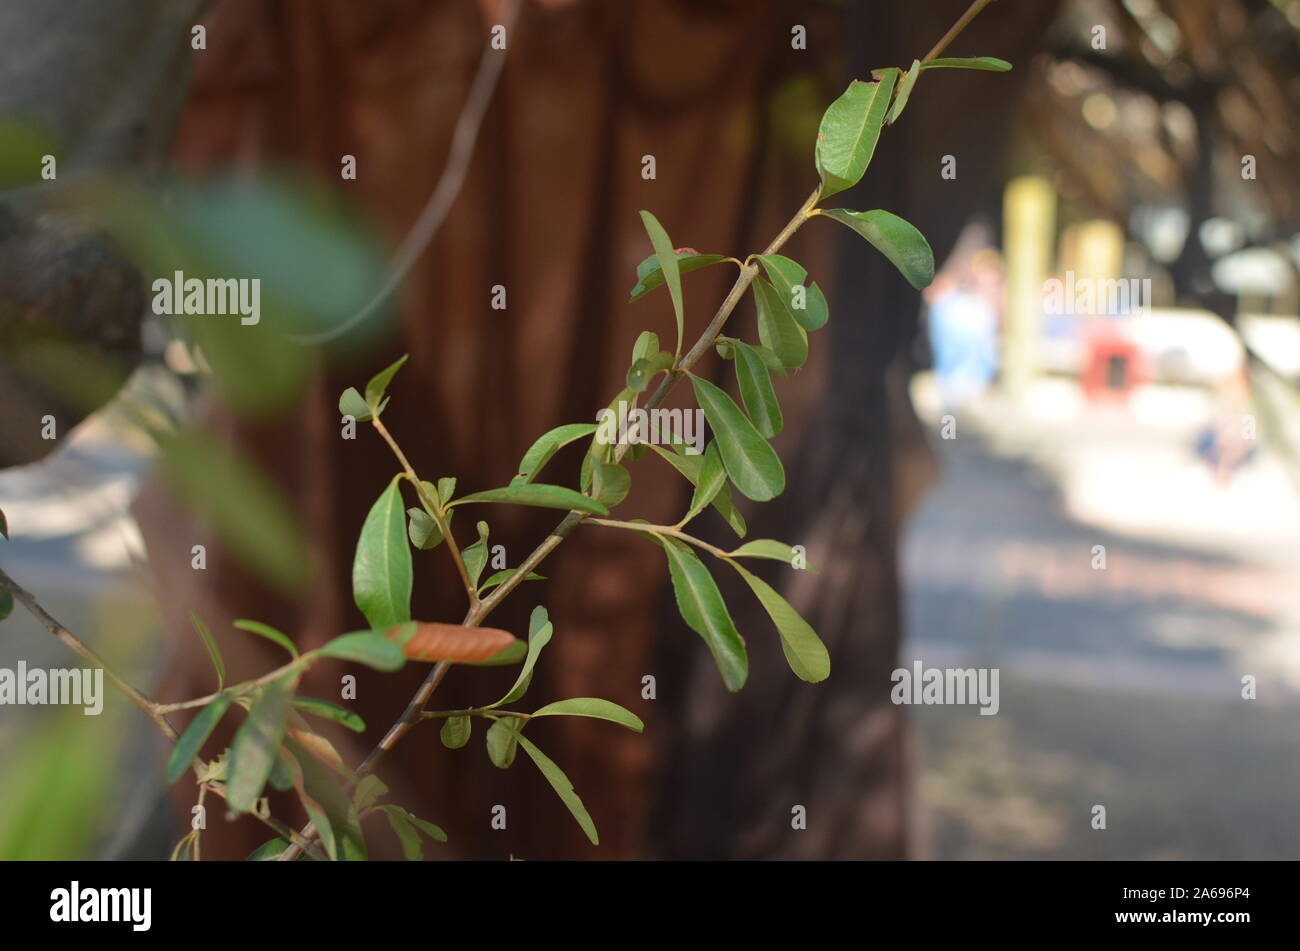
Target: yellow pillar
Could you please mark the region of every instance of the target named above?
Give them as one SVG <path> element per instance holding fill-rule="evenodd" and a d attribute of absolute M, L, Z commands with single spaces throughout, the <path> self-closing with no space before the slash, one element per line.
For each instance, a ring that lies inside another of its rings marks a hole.
<path fill-rule="evenodd" d="M 1006 391 L 1014 396 L 1022 396 L 1036 370 L 1035 354 L 1039 339 L 1044 296 L 1043 285 L 1051 268 L 1055 221 L 1055 192 L 1050 182 L 1040 177 L 1026 176 L 1011 180 L 1004 194 L 1004 239 L 1006 304 L 1005 308 L 1001 381 Z"/>

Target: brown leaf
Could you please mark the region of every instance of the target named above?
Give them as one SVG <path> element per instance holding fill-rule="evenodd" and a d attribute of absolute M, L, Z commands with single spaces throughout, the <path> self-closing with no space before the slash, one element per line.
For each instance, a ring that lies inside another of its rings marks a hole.
<path fill-rule="evenodd" d="M 332 767 L 338 768 L 343 766 L 343 762 L 338 752 L 327 739 L 311 731 L 299 729 L 289 729 L 288 735 L 319 760 Z"/>
<path fill-rule="evenodd" d="M 439 661 L 470 662 L 488 659 L 515 642 L 516 638 L 508 631 L 494 628 L 472 627 L 436 622 L 414 622 L 415 631 L 403 643 L 405 657 L 418 661 Z M 388 637 L 398 640 L 410 629 L 411 624 L 396 626 L 388 632 Z"/>

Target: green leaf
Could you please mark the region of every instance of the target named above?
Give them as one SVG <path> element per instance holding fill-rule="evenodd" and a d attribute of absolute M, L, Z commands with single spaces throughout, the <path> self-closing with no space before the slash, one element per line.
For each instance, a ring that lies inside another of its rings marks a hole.
<path fill-rule="evenodd" d="M 780 494 L 785 489 L 785 475 L 780 459 L 772 448 L 726 393 L 712 383 L 693 375 L 691 379 L 697 401 L 713 429 L 727 473 L 741 494 L 755 501 L 766 501 Z"/>
<path fill-rule="evenodd" d="M 655 288 L 664 284 L 664 277 L 657 253 L 646 257 L 637 267 L 638 282 L 631 291 L 630 302 L 634 302 Z M 674 252 L 677 262 L 678 274 L 685 274 L 727 260 L 726 256 L 718 254 L 700 254 L 687 250 Z M 657 341 L 654 349 L 658 350 Z"/>
<path fill-rule="evenodd" d="M 406 659 L 401 647 L 378 630 L 347 633 L 333 639 L 314 652 L 319 655 L 337 658 L 359 663 L 377 670 L 389 672 L 401 669 Z"/>
<path fill-rule="evenodd" d="M 447 718 L 440 730 L 440 738 L 443 745 L 449 749 L 458 749 L 464 747 L 471 737 L 472 733 L 472 719 L 468 716 L 454 716 Z"/>
<path fill-rule="evenodd" d="M 633 363 L 642 358 L 648 358 L 661 351 L 658 335 L 651 331 L 642 331 L 635 342 L 631 358 Z M 642 266 L 651 266 L 658 272 L 657 256 L 652 255 L 642 262 Z M 679 254 L 679 267 L 682 259 Z M 659 271 L 661 280 L 663 275 Z"/>
<path fill-rule="evenodd" d="M 218 691 L 223 690 L 226 671 L 225 664 L 216 642 L 204 621 L 195 612 L 189 611 L 189 618 L 210 658 L 217 675 Z"/>
<path fill-rule="evenodd" d="M 496 768 L 507 769 L 513 762 L 517 752 L 521 721 L 515 717 L 504 717 L 494 721 L 486 733 L 485 741 L 490 760 Z"/>
<path fill-rule="evenodd" d="M 669 370 L 676 361 L 673 355 L 664 351 L 660 351 L 648 357 L 641 357 L 635 360 L 629 369 L 626 379 L 627 388 L 635 392 L 643 392 L 656 374 Z"/>
<path fill-rule="evenodd" d="M 524 640 L 517 640 L 490 657 L 480 661 L 462 662 L 472 666 L 507 666 L 522 662 L 525 658 L 527 653 L 527 644 Z"/>
<path fill-rule="evenodd" d="M 750 348 L 760 357 L 762 363 L 772 372 L 782 376 L 786 376 L 786 368 L 772 351 L 760 344 L 751 344 Z M 720 356 L 726 360 L 731 361 L 735 359 L 735 345 L 737 339 L 724 336 L 719 336 L 716 349 Z"/>
<path fill-rule="evenodd" d="M 442 843 L 447 842 L 447 835 L 439 826 L 417 817 L 407 812 L 407 819 L 413 824 L 427 835 L 433 840 Z"/>
<path fill-rule="evenodd" d="M 333 721 L 354 732 L 360 733 L 367 729 L 363 718 L 354 712 L 338 706 L 328 701 L 312 698 L 299 696 L 292 699 L 292 706 L 309 714 Z"/>
<path fill-rule="evenodd" d="M 14 607 L 14 599 L 12 593 L 6 588 L 0 588 L 0 621 L 4 620 L 10 616 Z"/>
<path fill-rule="evenodd" d="M 575 423 L 562 425 L 547 432 L 537 439 L 524 455 L 518 466 L 518 472 L 511 484 L 530 483 L 561 447 L 592 434 L 597 426 L 593 423 Z"/>
<path fill-rule="evenodd" d="M 913 60 L 912 64 L 899 85 L 885 123 L 891 125 L 899 118 L 908 103 L 912 90 L 921 71 L 919 60 Z"/>
<path fill-rule="evenodd" d="M 819 201 L 851 187 L 860 181 L 871 161 L 898 73 L 895 68 L 880 71 L 880 82 L 870 83 L 854 80 L 843 94 L 828 107 L 821 120 L 815 152 L 815 164 L 822 181 Z"/>
<path fill-rule="evenodd" d="M 607 406 L 597 413 L 597 425 L 582 464 L 580 488 L 585 494 L 590 488 L 590 468 L 592 460 L 613 461 L 620 434 L 626 430 L 628 416 L 636 401 L 637 395 L 632 389 L 624 387 L 611 401 Z"/>
<path fill-rule="evenodd" d="M 479 593 L 481 594 L 502 583 L 514 575 L 518 569 L 505 569 L 495 572 L 484 581 L 478 588 Z M 545 577 L 535 572 L 529 572 L 523 580 L 546 580 Z"/>
<path fill-rule="evenodd" d="M 626 387 L 636 392 L 643 392 L 647 387 L 652 376 L 651 361 L 646 358 L 640 358 L 631 365 L 626 375 Z"/>
<path fill-rule="evenodd" d="M 751 557 L 771 559 L 783 562 L 789 566 L 793 566 L 796 554 L 792 546 L 775 540 L 767 539 L 757 539 L 746 543 L 735 550 L 729 553 L 730 557 Z"/>
<path fill-rule="evenodd" d="M 514 684 L 502 699 L 491 705 L 492 708 L 515 702 L 525 694 L 540 653 L 553 636 L 553 628 L 544 606 L 535 607 L 530 617 L 527 654 L 522 667 Z"/>
<path fill-rule="evenodd" d="M 407 535 L 412 545 L 419 550 L 430 550 L 437 547 L 443 540 L 443 535 L 436 522 L 427 512 L 420 508 L 411 507 L 407 511 L 408 520 Z"/>
<path fill-rule="evenodd" d="M 764 581 L 735 562 L 729 562 L 746 582 L 761 602 L 777 628 L 784 653 L 793 672 L 802 680 L 813 683 L 825 680 L 830 674 L 830 659 L 826 647 L 812 628 L 781 595 Z"/>
<path fill-rule="evenodd" d="M 799 325 L 779 292 L 769 282 L 757 277 L 752 284 L 757 310 L 759 335 L 763 345 L 773 351 L 785 367 L 794 368 L 800 367 L 806 362 L 808 354 L 807 332 Z"/>
<path fill-rule="evenodd" d="M 377 415 L 382 409 L 381 402 L 389 384 L 394 376 L 407 360 L 410 354 L 403 356 L 376 375 L 368 382 L 365 392 L 365 400 Z"/>
<path fill-rule="evenodd" d="M 270 785 L 281 792 L 293 788 L 294 780 L 294 769 L 292 761 L 288 753 L 282 747 L 276 755 L 269 778 Z"/>
<path fill-rule="evenodd" d="M 685 478 L 693 485 L 698 485 L 703 463 L 703 455 L 687 455 L 664 448 L 656 444 L 650 444 L 650 448 L 676 469 Z M 729 485 L 724 485 L 711 504 L 727 522 L 738 537 L 743 537 L 747 532 L 747 526 L 743 517 L 734 506 Z"/>
<path fill-rule="evenodd" d="M 856 212 L 844 209 L 821 211 L 820 213 L 853 229 L 887 257 L 898 269 L 914 288 L 921 289 L 933 282 L 935 268 L 932 249 L 918 230 L 904 219 L 882 210 Z"/>
<path fill-rule="evenodd" d="M 529 483 L 512 485 L 471 494 L 455 500 L 451 506 L 475 503 L 509 503 L 565 510 L 575 510 L 597 515 L 608 515 L 608 509 L 603 505 L 571 489 L 554 485 Z"/>
<path fill-rule="evenodd" d="M 737 692 L 747 680 L 748 662 L 744 642 L 736 629 L 714 580 L 705 565 L 688 549 L 665 538 L 663 546 L 667 554 L 671 578 L 679 610 L 686 623 L 704 639 L 712 654 L 728 690 Z"/>
<path fill-rule="evenodd" d="M 739 390 L 746 412 L 758 431 L 764 438 L 771 439 L 781 432 L 783 427 L 783 416 L 773 388 L 768 370 L 759 354 L 751 347 L 738 339 L 735 343 L 736 358 L 735 365 Z"/>
<path fill-rule="evenodd" d="M 619 724 L 639 733 L 644 731 L 644 724 L 638 717 L 618 704 L 598 698 L 572 698 L 548 704 L 531 714 L 532 718 L 547 716 L 579 716 L 606 720 Z"/>
<path fill-rule="evenodd" d="M 565 773 L 537 747 L 521 735 L 517 735 L 518 742 L 550 783 L 593 845 L 599 845 L 598 832 L 589 814 Z"/>
<path fill-rule="evenodd" d="M 422 841 L 417 830 L 411 823 L 405 810 L 397 806 L 389 804 L 380 807 L 399 841 L 406 861 L 421 861 L 423 858 Z"/>
<path fill-rule="evenodd" d="M 337 781 L 332 771 L 300 744 L 290 738 L 285 745 L 296 761 L 301 779 L 299 797 L 311 821 L 319 832 L 327 853 L 332 860 L 356 860 L 366 858 L 366 846 L 357 810 L 350 797 Z"/>
<path fill-rule="evenodd" d="M 781 254 L 765 254 L 756 256 L 772 285 L 780 291 L 785 300 L 789 301 L 794 287 L 805 285 L 808 271 L 792 259 Z"/>
<path fill-rule="evenodd" d="M 489 553 L 487 545 L 489 534 L 489 528 L 487 522 L 480 521 L 475 524 L 479 535 L 479 540 L 466 547 L 461 554 L 471 584 L 477 587 L 480 576 L 487 563 Z"/>
<path fill-rule="evenodd" d="M 199 754 L 202 747 L 234 700 L 233 694 L 221 693 L 211 702 L 193 719 L 174 745 L 166 765 L 165 777 L 168 784 L 175 783 Z"/>
<path fill-rule="evenodd" d="M 814 331 L 825 325 L 828 317 L 828 310 L 824 294 L 815 283 L 810 286 L 806 284 L 807 272 L 803 267 L 788 257 L 774 254 L 757 257 L 771 282 L 794 320 L 807 331 Z"/>
<path fill-rule="evenodd" d="M 285 839 L 277 837 L 264 843 L 247 856 L 246 861 L 270 861 L 278 859 L 279 855 L 289 848 L 289 844 Z"/>
<path fill-rule="evenodd" d="M 758 344 L 748 344 L 760 357 L 764 365 L 772 372 L 782 376 L 786 376 L 786 369 L 779 359 L 770 349 Z"/>
<path fill-rule="evenodd" d="M 453 498 L 457 482 L 456 477 L 443 477 L 438 480 L 437 487 L 437 496 L 439 500 L 444 507 Z"/>
<path fill-rule="evenodd" d="M 715 439 L 708 444 L 699 473 L 697 482 L 689 508 L 681 524 L 689 522 L 714 500 L 727 483 L 727 477 Z"/>
<path fill-rule="evenodd" d="M 259 690 L 246 719 L 236 733 L 231 747 L 226 788 L 226 798 L 231 809 L 237 812 L 248 812 L 253 809 L 269 777 L 284 736 L 293 678 L 282 678 L 266 685 Z"/>
<path fill-rule="evenodd" d="M 351 416 L 358 422 L 364 422 L 372 419 L 371 409 L 359 392 L 354 388 L 349 387 L 341 394 L 338 405 L 340 414 L 344 416 Z"/>
<path fill-rule="evenodd" d="M 234 627 L 259 635 L 277 644 L 287 651 L 296 659 L 299 655 L 299 651 L 290 639 L 280 631 L 268 625 L 253 620 L 241 619 L 233 622 Z"/>
<path fill-rule="evenodd" d="M 642 210 L 640 214 L 656 255 L 661 272 L 670 292 L 676 320 L 677 342 L 675 354 L 681 353 L 684 324 L 684 310 L 678 260 L 674 249 L 666 231 L 651 212 Z"/>
<path fill-rule="evenodd" d="M 826 299 L 820 288 L 815 282 L 807 287 L 803 302 L 803 307 L 791 305 L 791 312 L 797 322 L 807 331 L 816 331 L 825 325 L 829 316 L 829 311 Z"/>
<path fill-rule="evenodd" d="M 921 69 L 946 68 L 955 68 L 1002 72 L 1010 71 L 1013 67 L 1011 63 L 998 58 L 987 57 L 959 58 L 942 58 L 931 60 L 921 65 Z"/>
<path fill-rule="evenodd" d="M 379 798 L 388 793 L 388 788 L 376 775 L 368 774 L 360 780 L 353 793 L 353 803 L 359 813 L 376 802 Z"/>
<path fill-rule="evenodd" d="M 395 477 L 372 507 L 363 525 L 355 553 L 352 578 L 355 603 L 373 628 L 386 628 L 410 619 L 410 599 L 413 581 L 411 552 L 408 544 L 403 503 L 399 486 L 399 477 Z"/>
<path fill-rule="evenodd" d="M 610 509 L 624 500 L 630 491 L 631 476 L 627 469 L 617 463 L 595 462 L 592 471 L 592 495 L 596 501 Z"/>

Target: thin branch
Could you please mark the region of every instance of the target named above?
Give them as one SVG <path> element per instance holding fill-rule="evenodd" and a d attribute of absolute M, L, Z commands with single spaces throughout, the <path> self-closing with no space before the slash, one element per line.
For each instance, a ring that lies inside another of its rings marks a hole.
<path fill-rule="evenodd" d="M 223 694 L 231 694 L 236 697 L 241 696 L 281 678 L 299 668 L 306 669 L 315 652 L 310 652 L 255 679 L 238 684 L 205 696 L 185 701 L 164 704 L 148 700 L 155 712 L 162 714 L 206 706 Z"/>
<path fill-rule="evenodd" d="M 8 589 L 17 601 L 51 633 L 63 642 L 92 666 L 103 669 L 109 680 L 155 723 L 161 732 L 174 743 L 178 736 L 154 703 L 118 675 L 87 645 L 50 615 L 36 600 L 33 596 L 14 581 L 7 573 L 0 569 L 0 586 Z"/>
<path fill-rule="evenodd" d="M 165 705 L 154 702 L 121 677 L 94 651 L 72 632 L 51 616 L 35 598 L 0 568 L 0 586 L 10 591 L 17 601 L 52 634 L 94 667 L 102 669 L 110 681 L 149 717 L 163 735 L 174 745 L 179 736 L 164 715 L 169 710 L 201 705 L 194 701 L 176 705 Z M 254 813 L 254 817 L 291 842 L 305 847 L 311 845 L 285 824 L 269 815 L 261 816 Z M 204 785 L 221 798 L 225 798 L 224 788 L 206 782 Z M 214 696 L 202 699 L 210 703 Z M 275 675 L 281 675 L 283 671 L 275 671 Z M 195 765 L 196 777 L 199 771 Z"/>
<path fill-rule="evenodd" d="M 436 688 L 449 671 L 451 664 L 447 661 L 440 661 L 435 666 L 412 699 L 403 715 L 390 729 L 383 739 L 371 752 L 358 770 L 360 777 L 368 774 L 385 754 L 392 749 L 418 718 L 419 714 Z"/>
<path fill-rule="evenodd" d="M 982 10 L 994 0 L 974 0 L 970 7 L 926 55 L 922 61 L 922 66 L 940 56 L 951 43 Z"/>

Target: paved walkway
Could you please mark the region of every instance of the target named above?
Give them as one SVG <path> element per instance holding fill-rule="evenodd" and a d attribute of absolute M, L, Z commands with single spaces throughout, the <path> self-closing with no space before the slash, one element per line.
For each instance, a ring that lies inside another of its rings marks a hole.
<path fill-rule="evenodd" d="M 1142 393 L 1131 411 L 1083 407 L 1069 382 L 1041 383 L 1022 407 L 992 393 L 957 415 L 957 439 L 934 441 L 945 474 L 908 527 L 901 551 L 908 636 L 902 663 L 920 659 L 928 666 L 993 666 L 1001 669 L 1001 712 L 994 717 L 977 717 L 973 708 L 914 707 L 920 762 L 920 830 L 925 854 L 941 857 L 1300 857 L 1300 729 L 1300 507 L 1282 469 L 1266 451 L 1228 487 L 1219 487 L 1190 455 L 1195 428 L 1213 411 L 1204 393 L 1166 388 Z M 1107 805 L 1108 829 L 1094 832 L 1090 824 L 1092 805 Z M 939 422 L 922 382 L 917 398 L 938 434 Z M 1256 677 L 1259 700 L 1241 699 L 1243 675 Z"/>

